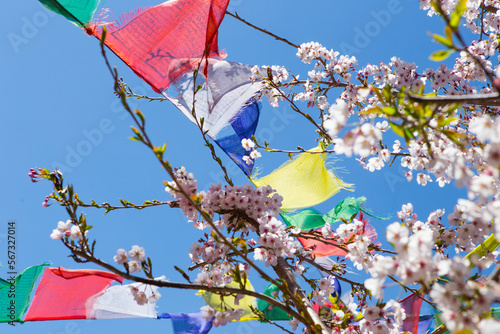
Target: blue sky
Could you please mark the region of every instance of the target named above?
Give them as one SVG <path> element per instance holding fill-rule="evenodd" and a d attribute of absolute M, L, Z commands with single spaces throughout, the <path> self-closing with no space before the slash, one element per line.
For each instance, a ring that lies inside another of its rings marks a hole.
<path fill-rule="evenodd" d="M 129 140 L 131 121 L 114 95 L 111 78 L 100 55 L 99 42 L 59 16 L 48 13 L 36 0 L 6 2 L 0 16 L 0 95 L 2 99 L 2 119 L 0 126 L 0 262 L 7 262 L 7 222 L 16 221 L 17 271 L 50 260 L 54 265 L 73 269 L 96 268 L 89 264 L 83 266 L 72 261 L 63 245 L 48 238 L 58 221 L 67 219 L 63 209 L 55 206 L 43 208 L 41 204 L 51 190 L 49 182 L 32 184 L 27 174 L 32 167 L 66 166 L 65 180 L 74 185 L 82 200 L 115 203 L 121 198 L 137 203 L 147 200 L 169 200 L 162 183 L 168 177 L 159 167 L 152 154 L 141 145 Z M 439 65 L 428 61 L 429 54 L 439 48 L 428 36 L 429 31 L 441 33 L 444 24 L 437 18 L 430 18 L 418 8 L 418 1 L 296 1 L 232 0 L 229 7 L 230 12 L 236 11 L 245 19 L 295 43 L 315 41 L 341 52 L 352 51 L 361 64 L 388 62 L 393 55 L 417 64 L 420 70 Z M 142 245 L 153 261 L 156 275 L 166 275 L 170 281 L 183 280 L 173 269 L 174 264 L 186 269 L 189 265 L 188 250 L 199 234 L 187 222 L 178 209 L 153 208 L 141 211 L 113 212 L 104 217 L 102 211 L 86 210 L 89 223 L 94 226 L 91 234 L 97 238 L 97 253 L 103 260 L 111 262 L 116 249 Z M 347 172 L 339 174 L 345 181 L 356 185 L 355 193 L 341 192 L 317 208 L 326 212 L 347 196 L 367 196 L 366 206 L 379 215 L 394 216 L 402 204 L 412 202 L 423 220 L 434 209 L 445 208 L 448 214 L 463 192 L 451 186 L 443 189 L 434 184 L 421 187 L 406 181 L 399 165 L 373 173 L 363 170 L 355 159 L 339 158 L 334 164 Z M 197 129 L 168 102 L 137 102 L 131 104 L 145 113 L 151 136 L 157 144 L 167 142 L 166 156 L 174 166 L 184 166 L 197 177 L 200 188 L 207 189 L 211 183 L 222 181 L 218 166 L 211 158 Z M 227 60 L 254 65 L 284 65 L 293 73 L 305 77 L 310 67 L 301 63 L 295 56 L 296 50 L 227 16 L 222 24 L 219 35 L 219 47 L 228 53 Z M 284 104 L 274 110 L 265 101 L 256 137 L 269 142 L 274 148 L 293 149 L 298 145 L 306 148 L 315 147 L 314 129 L 296 115 Z M 2 324 L 2 333 L 57 333 L 76 334 L 114 330 L 125 333 L 140 331 L 172 333 L 170 320 L 150 320 L 86 321 L 30 322 L 15 328 Z M 158 310 L 162 312 L 195 312 L 204 304 L 191 292 L 163 290 Z M 134 92 L 155 96 L 154 92 L 118 59 L 111 55 L 112 63 Z M 263 330 L 270 333 L 279 331 L 257 322 L 232 324 L 224 328 L 212 329 L 213 333 L 252 333 Z M 155 5 L 162 1 L 108 0 L 105 5 L 117 15 L 143 5 Z M 263 173 L 268 173 L 285 161 L 286 155 L 273 154 L 264 156 L 258 163 Z M 219 151 L 236 184 L 248 183 L 242 172 Z M 381 235 L 391 220 L 372 222 Z M 254 277 L 252 281 L 257 290 L 263 289 L 264 284 Z M 0 277 L 4 277 L 5 269 L 0 268 Z M 337 97 L 331 94 L 331 103 Z"/>

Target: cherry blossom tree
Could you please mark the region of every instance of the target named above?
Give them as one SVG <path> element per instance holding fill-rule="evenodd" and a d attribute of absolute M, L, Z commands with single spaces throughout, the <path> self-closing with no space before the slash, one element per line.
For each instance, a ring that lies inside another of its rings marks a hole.
<path fill-rule="evenodd" d="M 195 176 L 183 167 L 173 167 L 165 155 L 166 146 L 153 143 L 148 134 L 144 115 L 128 105 L 127 98 L 142 98 L 131 91 L 108 62 L 103 45 L 102 51 L 115 84 L 113 88 L 134 122 L 132 139 L 146 145 L 171 179 L 164 185 L 173 200 L 167 202 L 147 201 L 139 205 L 122 200 L 121 206 L 82 202 L 73 187 L 66 184 L 60 171 L 33 168 L 29 174 L 34 182 L 44 178 L 53 184 L 54 192 L 46 198 L 45 205 L 57 203 L 66 210 L 70 220 L 58 223 L 50 237 L 63 243 L 77 262 L 93 262 L 130 280 L 167 288 L 203 290 L 238 300 L 244 295 L 256 297 L 288 313 L 292 331 L 300 324 L 307 333 L 400 333 L 406 314 L 399 301 L 384 299 L 384 287 L 387 280 L 394 281 L 436 309 L 443 324 L 432 333 L 492 333 L 500 331 L 500 322 L 490 317 L 490 309 L 500 296 L 500 270 L 495 268 L 497 252 L 493 249 L 464 256 L 485 242 L 491 234 L 500 234 L 500 206 L 498 200 L 500 156 L 500 67 L 499 62 L 500 2 L 493 0 L 419 0 L 421 9 L 443 21 L 445 34 L 431 36 L 444 49 L 431 55 L 437 67 L 421 70 L 415 65 L 393 56 L 386 64 L 361 66 L 354 56 L 345 55 L 314 42 L 296 45 L 229 13 L 249 25 L 295 47 L 298 60 L 311 66 L 306 80 L 280 66 L 254 67 L 251 80 L 262 83 L 261 95 L 274 107 L 284 104 L 314 125 L 318 140 L 326 153 L 356 157 L 364 168 L 373 173 L 399 163 L 405 170 L 407 180 L 423 186 L 430 182 L 437 182 L 441 188 L 453 184 L 467 189 L 468 198 L 458 200 L 453 212 L 447 215 L 438 207 L 427 218 L 421 219 L 410 202 L 397 213 L 397 221 L 387 225 L 386 238 L 394 249 L 383 249 L 363 234 L 363 219 L 356 215 L 334 226 L 327 223 L 320 231 L 303 231 L 287 226 L 279 220 L 282 197 L 270 187 L 255 187 L 249 184 L 234 185 L 206 135 L 202 120 L 198 120 L 200 132 L 212 154 L 226 175 L 227 184 L 214 184 L 208 189 L 199 189 Z M 91 226 L 79 209 L 91 206 L 108 211 L 123 209 L 140 209 L 165 205 L 182 212 L 197 229 L 206 231 L 204 238 L 193 241 L 189 254 L 193 264 L 189 270 L 198 270 L 197 278 L 192 281 L 184 269 L 177 268 L 187 281 L 180 283 L 154 279 L 152 264 L 143 247 L 133 246 L 131 250 L 117 249 L 113 265 L 103 261 L 96 252 Z M 316 263 L 310 250 L 297 241 L 297 237 L 308 238 L 343 249 L 349 262 L 372 276 L 361 283 L 345 278 L 345 266 L 340 264 L 325 268 Z M 245 138 L 241 144 L 248 153 L 245 163 L 253 163 L 263 151 L 293 154 L 307 152 L 282 150 L 260 142 L 256 138 Z M 219 308 L 203 307 L 205 318 L 215 317 L 214 325 L 224 325 L 241 317 L 241 310 L 224 306 Z M 276 294 L 269 296 L 246 289 L 245 283 L 250 276 L 259 276 L 277 287 Z M 328 303 L 334 290 L 334 278 L 351 285 L 351 302 L 337 300 L 334 306 Z M 317 268 L 327 272 L 328 276 L 319 280 L 309 278 L 306 267 Z M 289 328 L 265 318 L 261 311 L 255 310 L 256 316 L 291 333 Z M 450 56 L 457 56 L 451 68 L 440 62 Z M 147 302 L 140 290 L 132 291 L 140 304 Z M 387 133 L 394 133 L 400 138 L 389 143 L 385 138 Z M 476 38 L 467 42 L 463 31 Z"/>

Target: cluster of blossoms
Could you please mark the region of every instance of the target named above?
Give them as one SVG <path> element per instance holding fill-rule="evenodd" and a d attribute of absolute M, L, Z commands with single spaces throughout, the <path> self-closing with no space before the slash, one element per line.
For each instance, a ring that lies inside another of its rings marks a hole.
<path fill-rule="evenodd" d="M 196 199 L 200 209 L 207 214 L 214 225 L 211 227 L 205 218 L 199 220 L 195 206 L 179 190 L 176 181 L 169 182 L 166 189 L 173 197 L 178 198 L 180 207 L 195 227 L 201 230 L 215 226 L 220 231 L 226 230 L 233 231 L 233 238 L 224 236 L 225 240 L 213 233 L 209 234 L 192 245 L 189 255 L 193 263 L 205 263 L 195 282 L 199 284 L 210 286 L 223 286 L 232 282 L 235 266 L 238 265 L 240 272 L 248 273 L 249 267 L 242 264 L 236 264 L 229 260 L 228 254 L 237 232 L 242 240 L 250 235 L 251 231 L 257 233 L 258 239 L 249 238 L 245 243 L 244 247 L 251 247 L 254 251 L 254 259 L 264 262 L 266 266 L 277 264 L 278 257 L 292 256 L 303 248 L 290 234 L 295 231 L 288 231 L 283 223 L 276 219 L 280 212 L 282 197 L 268 186 L 254 188 L 248 184 L 241 186 L 227 186 L 223 189 L 220 183 L 212 185 L 207 192 L 197 192 L 196 181 L 191 173 L 187 173 L 183 167 L 176 170 L 176 180 L 189 196 Z M 244 144 L 251 146 L 246 140 Z M 219 219 L 215 220 L 216 214 Z"/>
<path fill-rule="evenodd" d="M 72 224 L 72 220 L 67 220 L 66 222 L 60 221 L 58 223 L 57 228 L 53 230 L 50 236 L 52 240 L 60 240 L 64 237 L 65 238 L 70 238 L 74 240 L 81 240 L 83 239 L 83 235 L 81 230 L 79 226 L 77 225 Z M 87 231 L 84 233 L 86 234 L 89 232 Z"/>
<path fill-rule="evenodd" d="M 403 320 L 407 317 L 405 311 L 397 301 L 389 300 L 383 308 L 373 305 L 368 306 L 363 309 L 363 318 L 359 324 L 362 333 L 393 334 L 399 333 L 403 324 Z"/>
<path fill-rule="evenodd" d="M 331 225 L 328 223 L 321 229 L 323 237 L 333 240 L 340 246 L 345 247 L 347 251 L 346 259 L 350 259 L 358 270 L 366 269 L 367 271 L 372 265 L 372 256 L 368 246 L 372 245 L 371 235 L 367 230 L 367 223 L 357 219 L 353 219 L 351 223 L 347 224 L 343 223 L 339 224 L 334 233 L 331 229 Z"/>
<path fill-rule="evenodd" d="M 239 320 L 244 311 L 240 309 L 221 311 L 215 309 L 208 305 L 201 308 L 202 313 L 202 317 L 208 321 L 213 319 L 212 325 L 216 327 L 220 326 L 224 326 L 230 322 Z"/>
<path fill-rule="evenodd" d="M 395 257 L 378 255 L 374 255 L 373 264 L 370 270 L 372 277 L 365 281 L 365 285 L 377 299 L 383 299 L 383 284 L 387 276 L 395 276 L 404 284 L 420 284 L 431 291 L 429 295 L 443 313 L 443 320 L 451 331 L 462 329 L 476 330 L 482 326 L 482 321 L 480 317 L 488 313 L 492 304 L 500 293 L 500 285 L 492 281 L 475 281 L 469 278 L 471 273 L 470 264 L 477 266 L 481 269 L 486 269 L 494 263 L 499 252 L 492 252 L 481 258 L 463 259 L 459 257 L 449 258 L 442 249 L 455 245 L 457 252 L 463 250 L 471 251 L 476 245 L 484 240 L 484 235 L 488 235 L 492 227 L 475 220 L 469 224 L 461 221 L 466 211 L 470 218 L 475 215 L 479 219 L 478 212 L 473 212 L 474 207 L 457 206 L 454 213 L 447 216 L 452 227 L 448 231 L 440 221 L 444 214 L 444 210 L 438 210 L 431 213 L 426 222 L 418 221 L 411 204 L 405 204 L 397 214 L 403 223 L 396 222 L 388 226 L 386 234 L 387 240 L 392 243 L 397 253 Z M 447 284 L 436 283 L 446 277 Z M 436 240 L 443 241 L 439 246 L 435 244 Z"/>
<path fill-rule="evenodd" d="M 469 261 L 457 257 L 441 261 L 439 270 L 441 274 L 446 276 L 447 282 L 443 284 L 434 284 L 429 294 L 432 299 L 437 305 L 442 312 L 440 316 L 443 322 L 445 322 L 448 330 L 454 332 L 461 330 L 466 329 L 475 333 L 497 333 L 500 329 L 500 322 L 488 318 L 491 311 L 491 306 L 494 301 L 500 297 L 500 285 L 496 282 L 491 280 L 479 281 L 475 281 L 469 278 L 471 273 Z"/>
<path fill-rule="evenodd" d="M 145 263 L 146 260 L 144 248 L 134 245 L 128 252 L 124 249 L 118 249 L 116 254 L 113 259 L 117 264 L 122 265 L 127 264 L 128 270 L 131 273 L 140 273 L 142 268 L 142 263 Z"/>
<path fill-rule="evenodd" d="M 247 151 L 251 151 L 249 155 L 246 155 L 242 158 L 244 162 L 248 165 L 252 165 L 256 159 L 260 158 L 261 156 L 260 152 L 258 152 L 255 148 L 254 150 L 255 144 L 251 139 L 242 139 L 241 142 L 242 147 Z"/>
<path fill-rule="evenodd" d="M 261 80 L 263 76 L 270 79 L 266 81 L 262 80 L 262 85 L 261 94 L 266 97 L 269 102 L 273 107 L 277 107 L 279 105 L 279 101 L 283 100 L 284 96 L 282 95 L 280 90 L 277 89 L 273 86 L 281 84 L 284 80 L 285 81 L 289 79 L 288 72 L 285 67 L 277 66 L 272 66 L 268 68 L 258 67 L 260 66 L 255 66 L 251 69 L 252 74 L 250 78 L 253 81 Z"/>
<path fill-rule="evenodd" d="M 129 285 L 129 287 L 128 288 L 134 299 L 139 305 L 144 305 L 148 303 L 154 304 L 161 296 L 161 295 L 158 291 L 154 290 L 149 297 L 146 293 L 146 290 L 141 290 L 138 286 L 134 285 Z M 152 288 L 145 285 L 144 284 L 145 289 Z"/>
<path fill-rule="evenodd" d="M 319 280 L 318 285 L 318 289 L 313 291 L 311 300 L 316 303 L 316 304 L 320 306 L 324 305 L 327 301 L 330 295 L 332 295 L 335 291 L 334 278 L 333 276 L 329 276 L 323 278 Z"/>
<path fill-rule="evenodd" d="M 495 13 L 500 9 L 500 5 L 497 0 L 468 0 L 466 3 L 466 10 L 463 16 L 466 21 L 465 25 L 472 33 L 476 34 L 492 32 L 498 32 L 500 29 L 500 17 Z M 451 14 L 458 2 L 457 0 L 440 0 L 441 7 L 447 15 Z M 428 11 L 428 15 L 431 16 L 437 14 L 435 10 L 432 6 L 430 0 L 419 0 L 421 9 Z M 481 13 L 481 11 L 486 8 L 490 9 L 485 13 Z"/>
<path fill-rule="evenodd" d="M 38 182 L 39 174 L 40 173 L 33 168 L 30 168 L 30 173 L 29 171 L 28 176 L 32 179 L 30 180 L 34 183 Z"/>

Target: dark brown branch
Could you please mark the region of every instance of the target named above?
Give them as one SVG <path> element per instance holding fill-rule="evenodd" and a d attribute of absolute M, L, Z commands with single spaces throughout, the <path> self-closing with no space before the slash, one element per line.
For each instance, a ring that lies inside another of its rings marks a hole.
<path fill-rule="evenodd" d="M 314 266 L 316 269 L 327 272 L 329 274 L 330 274 L 338 279 L 343 281 L 351 285 L 352 286 L 357 286 L 364 290 L 366 290 L 366 289 L 362 283 L 356 282 L 339 275 L 332 271 L 324 268 L 315 262 L 311 259 L 303 256 L 302 255 L 298 255 L 299 259 L 308 263 Z"/>
<path fill-rule="evenodd" d="M 454 103 L 458 103 L 475 105 L 490 106 L 500 106 L 500 96 L 497 92 L 492 94 L 478 94 L 470 95 L 436 96 L 431 97 L 427 96 L 419 96 L 411 94 L 408 94 L 409 100 L 420 103 L 428 103 L 440 105 L 446 105 Z"/>

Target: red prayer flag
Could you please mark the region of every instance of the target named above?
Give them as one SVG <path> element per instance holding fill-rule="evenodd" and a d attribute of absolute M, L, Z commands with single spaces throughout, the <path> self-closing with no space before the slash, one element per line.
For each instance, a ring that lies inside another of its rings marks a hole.
<path fill-rule="evenodd" d="M 31 321 L 57 320 L 68 319 L 85 319 L 87 308 L 86 303 L 89 298 L 101 292 L 110 285 L 113 281 L 124 282 L 121 276 L 108 272 L 97 270 L 69 270 L 60 268 L 46 268 L 42 278 L 38 286 L 32 303 L 29 308 L 24 321 Z"/>
<path fill-rule="evenodd" d="M 305 248 L 312 249 L 311 254 L 317 257 L 332 256 L 345 256 L 348 254 L 340 248 L 330 244 L 327 244 L 318 240 L 301 238 L 297 238 Z M 365 221 L 364 224 L 364 228 L 362 234 L 366 235 L 373 242 L 376 238 L 377 234 L 375 229 L 369 223 Z M 319 239 L 329 243 L 338 244 L 333 240 L 328 240 L 321 238 Z M 345 242 L 349 241 L 352 235 L 347 238 L 345 238 Z"/>
<path fill-rule="evenodd" d="M 154 90 L 160 93 L 165 89 L 182 74 L 196 66 L 204 58 L 221 58 L 218 48 L 217 33 L 220 25 L 224 17 L 229 0 L 171 0 L 141 12 L 137 12 L 123 22 L 107 25 L 107 32 L 105 44 L 139 76 L 151 85 Z M 102 28 L 95 28 L 92 33 L 100 39 L 102 33 Z M 182 59 L 190 61 L 178 61 Z"/>
<path fill-rule="evenodd" d="M 423 300 L 418 296 L 414 294 L 412 294 L 399 301 L 406 314 L 406 317 L 403 322 L 403 330 L 412 333 L 418 333 L 419 318 L 421 305 Z"/>

